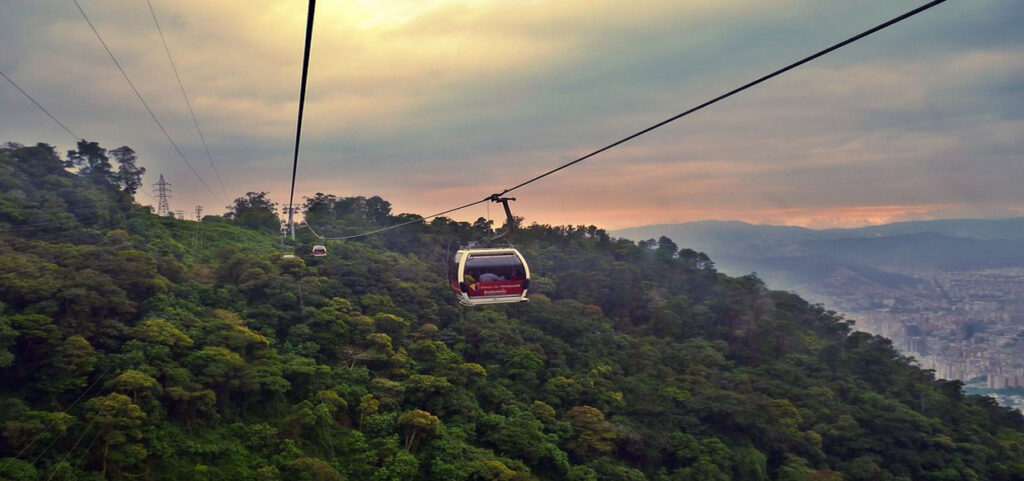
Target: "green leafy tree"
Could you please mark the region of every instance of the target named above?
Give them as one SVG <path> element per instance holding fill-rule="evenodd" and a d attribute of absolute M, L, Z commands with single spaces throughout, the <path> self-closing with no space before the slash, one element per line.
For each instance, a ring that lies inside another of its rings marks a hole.
<path fill-rule="evenodd" d="M 106 149 L 99 146 L 97 142 L 89 142 L 85 140 L 81 140 L 77 142 L 77 150 L 71 150 L 67 153 L 69 165 L 79 168 L 79 174 L 89 179 L 96 184 L 105 185 L 116 185 L 116 181 L 108 158 Z"/>
<path fill-rule="evenodd" d="M 127 370 L 105 384 L 107 388 L 114 391 L 130 395 L 133 403 L 138 403 L 140 395 L 151 399 L 159 393 L 160 389 L 160 384 L 153 378 L 141 372 L 134 370 Z"/>
<path fill-rule="evenodd" d="M 431 436 L 436 435 L 441 425 L 440 419 L 428 412 L 416 409 L 405 413 L 398 418 L 398 424 L 405 429 L 405 450 L 415 452 L 417 437 L 421 439 Z"/>
<path fill-rule="evenodd" d="M 280 220 L 276 213 L 277 203 L 272 202 L 267 196 L 267 192 L 248 192 L 245 196 L 236 198 L 233 204 L 227 207 L 228 211 L 224 217 L 241 225 L 250 228 L 266 232 L 278 232 L 280 227 Z"/>
<path fill-rule="evenodd" d="M 98 357 L 96 351 L 86 339 L 79 335 L 73 335 L 64 340 L 56 349 L 51 362 L 56 369 L 53 376 L 48 376 L 42 383 L 47 389 L 57 393 L 73 388 L 84 387 L 87 381 L 87 376 L 94 371 Z"/>
<path fill-rule="evenodd" d="M 101 461 L 101 476 L 117 478 L 129 478 L 141 471 L 148 452 L 142 444 L 142 424 L 147 416 L 140 407 L 133 403 L 129 397 L 119 393 L 112 394 L 91 399 L 86 404 L 86 418 L 96 431 L 99 444 L 94 448 Z"/>
<path fill-rule="evenodd" d="M 147 172 L 145 168 L 137 165 L 137 156 L 134 150 L 127 146 L 123 146 L 109 152 L 114 158 L 118 164 L 118 170 L 114 176 L 123 193 L 133 197 L 142 184 L 142 176 Z"/>
<path fill-rule="evenodd" d="M 605 419 L 604 413 L 598 409 L 590 406 L 577 406 L 570 409 L 567 414 L 576 436 L 569 444 L 570 450 L 579 457 L 586 459 L 612 452 L 615 446 L 614 441 L 617 436 L 611 425 Z"/>
<path fill-rule="evenodd" d="M 302 457 L 289 464 L 283 473 L 288 479 L 304 481 L 344 481 L 345 478 L 332 466 L 324 460 L 307 457 Z"/>

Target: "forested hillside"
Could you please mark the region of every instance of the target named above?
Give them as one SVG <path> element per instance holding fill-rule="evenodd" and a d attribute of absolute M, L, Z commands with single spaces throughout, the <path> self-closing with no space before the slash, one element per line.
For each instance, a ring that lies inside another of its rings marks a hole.
<path fill-rule="evenodd" d="M 522 226 L 510 239 L 531 263 L 530 303 L 480 308 L 459 307 L 444 280 L 448 259 L 457 247 L 493 231 L 485 219 L 472 224 L 441 218 L 353 241 L 328 243 L 328 257 L 308 256 L 315 239 L 304 229 L 294 258 L 282 258 L 272 201 L 258 191 L 237 199 L 226 216 L 207 216 L 202 223 L 162 218 L 131 201 L 142 173 L 129 149 L 109 151 L 84 141 L 63 160 L 51 147 L 7 145 L 0 154 L 0 480 L 182 479 L 217 480 L 891 480 L 1024 480 L 1024 420 L 1019 413 L 998 406 L 989 398 L 963 395 L 960 383 L 941 381 L 902 358 L 885 339 L 854 331 L 852 323 L 786 292 L 769 290 L 756 276 L 733 278 L 717 273 L 710 258 L 664 239 L 636 244 L 594 227 Z M 394 214 L 385 199 L 319 195 L 305 202 L 306 219 L 323 235 L 348 235 L 415 218 Z"/>

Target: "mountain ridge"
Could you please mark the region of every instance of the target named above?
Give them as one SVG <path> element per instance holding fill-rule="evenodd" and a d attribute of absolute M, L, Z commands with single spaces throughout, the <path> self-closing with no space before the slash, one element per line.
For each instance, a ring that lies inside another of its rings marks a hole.
<path fill-rule="evenodd" d="M 504 481 L 867 480 L 1024 479 L 1024 417 L 911 364 L 884 338 L 853 330 L 853 323 L 791 293 L 769 289 L 757 276 L 730 277 L 714 269 L 707 257 L 663 241 L 645 247 L 593 227 L 531 225 L 509 235 L 531 265 L 530 303 L 468 309 L 459 307 L 446 280 L 450 243 L 459 245 L 495 232 L 483 218 L 473 224 L 441 218 L 354 241 L 326 242 L 328 256 L 313 257 L 311 246 L 324 242 L 303 231 L 289 248 L 280 247 L 274 204 L 261 192 L 238 198 L 227 213 L 197 222 L 161 217 L 136 204 L 94 148 L 90 175 L 68 171 L 52 147 L 0 147 L 0 443 L 0 479 L 137 479 Z M 372 230 L 409 219 L 380 198 L 317 196 L 304 204 L 305 218 L 328 235 Z"/>

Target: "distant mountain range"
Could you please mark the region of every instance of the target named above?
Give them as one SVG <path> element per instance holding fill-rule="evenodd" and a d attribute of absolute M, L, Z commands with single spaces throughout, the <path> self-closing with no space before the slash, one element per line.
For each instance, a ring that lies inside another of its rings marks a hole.
<path fill-rule="evenodd" d="M 935 272 L 968 271 L 1024 267 L 1024 217 L 996 220 L 966 219 L 906 222 L 851 229 L 813 230 L 799 227 L 749 224 L 737 221 L 708 221 L 635 227 L 610 232 L 615 236 L 638 240 L 669 237 L 681 248 L 688 248 L 708 254 L 721 272 L 733 275 L 755 272 L 769 283 L 769 287 L 786 289 L 818 285 L 840 277 L 846 282 L 869 282 L 896 289 L 913 286 Z"/>

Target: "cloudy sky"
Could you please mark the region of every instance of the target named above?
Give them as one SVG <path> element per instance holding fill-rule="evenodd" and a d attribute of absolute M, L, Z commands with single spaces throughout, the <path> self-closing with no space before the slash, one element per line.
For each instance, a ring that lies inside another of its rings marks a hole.
<path fill-rule="evenodd" d="M 296 198 L 322 192 L 342 196 L 379 195 L 392 202 L 395 211 L 427 215 L 479 199 L 590 152 L 925 3 L 921 0 L 617 0 L 320 0 L 317 9 Z M 1024 216 L 1024 11 L 1019 0 L 951 0 L 920 15 L 759 86 L 515 192 L 514 212 L 533 223 L 594 224 L 607 228 L 712 219 L 823 227 L 848 227 L 902 220 L 964 217 Z M 216 173 L 202 147 L 145 0 L 78 0 L 82 7 L 201 180 L 178 155 L 129 87 L 71 0 L 3 0 L 0 9 L 0 69 L 76 134 L 110 149 L 128 144 L 138 152 L 149 185 L 162 173 L 174 190 L 170 208 L 220 214 L 231 200 L 249 191 L 267 191 L 274 201 L 288 202 L 307 1 L 150 0 L 210 149 Z M 0 77 L 0 142 L 49 143 L 65 153 L 75 139 Z M 451 215 L 461 220 L 499 216 L 499 207 L 482 205 Z"/>

